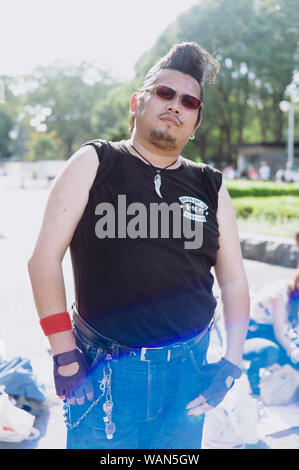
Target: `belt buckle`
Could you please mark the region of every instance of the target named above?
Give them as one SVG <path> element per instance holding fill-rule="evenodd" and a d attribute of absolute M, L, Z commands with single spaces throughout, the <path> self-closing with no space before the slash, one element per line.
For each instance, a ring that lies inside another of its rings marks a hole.
<path fill-rule="evenodd" d="M 106 349 L 108 351 L 105 351 L 113 357 L 111 358 L 119 358 L 120 352 L 120 345 L 117 343 L 112 343 L 108 345 Z"/>
<path fill-rule="evenodd" d="M 146 359 L 145 357 L 147 350 L 160 350 L 164 349 L 164 347 L 160 347 L 152 348 L 143 347 L 141 348 L 140 359 L 142 361 L 150 361 L 150 359 Z M 167 358 L 167 362 L 169 362 L 171 354 L 171 350 L 169 349 L 168 348 Z"/>

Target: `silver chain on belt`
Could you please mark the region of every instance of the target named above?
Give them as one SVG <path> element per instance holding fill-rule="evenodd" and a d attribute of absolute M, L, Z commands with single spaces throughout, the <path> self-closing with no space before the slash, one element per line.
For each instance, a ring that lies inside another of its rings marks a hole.
<path fill-rule="evenodd" d="M 107 439 L 112 439 L 116 428 L 115 424 L 112 421 L 112 411 L 113 405 L 111 387 L 111 383 L 112 371 L 111 366 L 112 354 L 106 354 L 105 359 L 103 370 L 103 379 L 98 381 L 101 392 L 99 396 L 80 417 L 75 423 L 71 423 L 71 406 L 65 398 L 64 403 L 64 413 L 66 426 L 71 430 L 77 428 L 78 426 L 86 416 L 98 403 L 105 394 L 106 392 L 106 399 L 103 405 L 103 409 L 105 413 L 103 420 L 105 423 L 105 430 Z"/>

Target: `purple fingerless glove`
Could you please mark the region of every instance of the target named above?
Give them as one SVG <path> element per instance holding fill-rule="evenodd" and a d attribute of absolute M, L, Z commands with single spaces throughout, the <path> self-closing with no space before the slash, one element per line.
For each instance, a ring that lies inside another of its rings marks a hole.
<path fill-rule="evenodd" d="M 208 364 L 200 368 L 200 376 L 202 384 L 202 390 L 201 394 L 206 398 L 206 402 L 212 407 L 216 407 L 224 398 L 229 389 L 234 385 L 234 380 L 228 388 L 226 384 L 226 380 L 230 375 L 235 379 L 240 377 L 242 373 L 241 369 L 237 366 L 233 364 L 223 357 L 222 359 L 215 363 Z"/>
<path fill-rule="evenodd" d="M 54 367 L 54 379 L 57 396 L 65 396 L 66 398 L 70 398 L 74 395 L 75 397 L 80 399 L 86 394 L 93 393 L 93 387 L 89 372 L 89 368 L 83 353 L 78 349 L 73 349 L 73 350 L 55 355 L 53 355 Z M 58 367 L 70 364 L 70 363 L 75 362 L 79 363 L 79 368 L 77 372 L 70 376 L 64 376 L 58 373 Z"/>

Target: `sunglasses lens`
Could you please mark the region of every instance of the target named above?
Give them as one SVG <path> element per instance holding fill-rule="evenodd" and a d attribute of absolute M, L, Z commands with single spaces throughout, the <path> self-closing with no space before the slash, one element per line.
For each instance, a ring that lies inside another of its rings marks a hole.
<path fill-rule="evenodd" d="M 170 100 L 174 98 L 176 96 L 177 92 L 171 88 L 164 85 L 157 85 L 155 89 L 157 95 L 161 98 L 166 100 Z M 193 96 L 187 94 L 183 94 L 181 98 L 182 103 L 186 108 L 191 109 L 197 109 L 200 107 L 201 101 L 197 98 Z"/>
<path fill-rule="evenodd" d="M 200 105 L 200 100 L 197 98 L 190 95 L 182 95 L 182 104 L 186 107 L 190 109 L 198 109 Z"/>
<path fill-rule="evenodd" d="M 156 93 L 160 98 L 164 99 L 169 100 L 173 99 L 176 94 L 176 91 L 166 86 L 160 85 L 159 84 L 156 88 Z"/>

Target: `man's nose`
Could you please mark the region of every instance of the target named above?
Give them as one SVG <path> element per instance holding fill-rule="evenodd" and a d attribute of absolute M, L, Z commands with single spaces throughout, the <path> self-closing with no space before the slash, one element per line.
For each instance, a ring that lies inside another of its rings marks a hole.
<path fill-rule="evenodd" d="M 180 101 L 178 97 L 176 97 L 168 103 L 167 107 L 168 111 L 170 111 L 174 113 L 179 114 L 181 113 L 180 109 L 180 105 L 181 105 Z"/>

